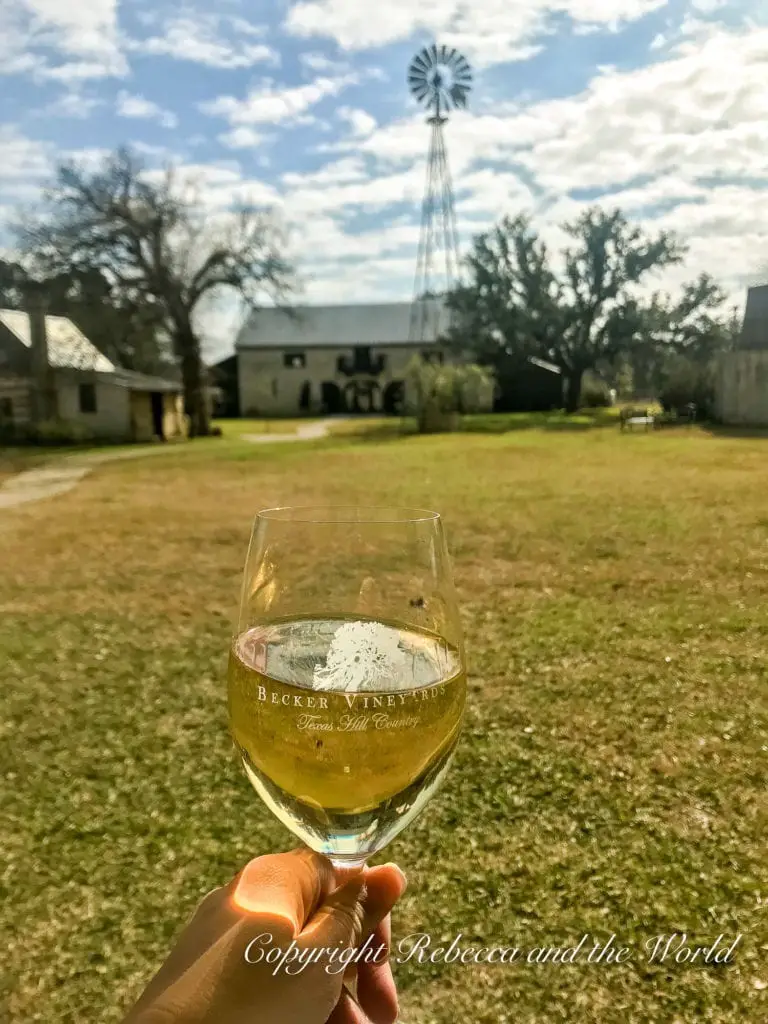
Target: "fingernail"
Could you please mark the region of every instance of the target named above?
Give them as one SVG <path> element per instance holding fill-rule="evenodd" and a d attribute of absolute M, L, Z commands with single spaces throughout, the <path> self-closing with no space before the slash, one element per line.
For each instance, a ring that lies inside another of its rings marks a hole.
<path fill-rule="evenodd" d="M 406 891 L 408 884 L 408 879 L 404 871 L 395 863 L 390 862 L 385 865 L 385 867 L 395 870 L 400 877 L 402 886 L 402 893 Z"/>

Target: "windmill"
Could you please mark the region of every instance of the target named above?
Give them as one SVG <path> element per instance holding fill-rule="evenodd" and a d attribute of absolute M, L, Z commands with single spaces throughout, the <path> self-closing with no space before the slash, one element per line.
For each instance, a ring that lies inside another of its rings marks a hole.
<path fill-rule="evenodd" d="M 412 61 L 408 73 L 409 87 L 416 100 L 424 105 L 429 113 L 427 120 L 430 130 L 426 186 L 422 208 L 421 226 L 410 328 L 410 341 L 432 340 L 437 334 L 435 304 L 428 299 L 437 292 L 446 291 L 455 283 L 459 266 L 459 251 L 453 191 L 447 155 L 444 128 L 451 110 L 465 109 L 472 82 L 470 63 L 455 49 L 434 44 L 421 50 Z M 441 253 L 445 263 L 444 282 L 441 288 L 435 265 Z"/>

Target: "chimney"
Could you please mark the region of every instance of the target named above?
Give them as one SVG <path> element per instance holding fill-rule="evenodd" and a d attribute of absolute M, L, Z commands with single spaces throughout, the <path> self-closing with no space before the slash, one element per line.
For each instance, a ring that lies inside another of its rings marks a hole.
<path fill-rule="evenodd" d="M 33 372 L 35 376 L 44 375 L 49 367 L 48 346 L 45 309 L 42 293 L 38 288 L 29 292 L 28 314 L 30 327 L 31 345 Z"/>
<path fill-rule="evenodd" d="M 38 421 L 55 419 L 57 414 L 56 388 L 49 360 L 48 342 L 46 320 L 46 305 L 43 287 L 35 281 L 28 286 L 27 299 L 31 346 L 31 373 L 35 403 L 35 416 Z"/>

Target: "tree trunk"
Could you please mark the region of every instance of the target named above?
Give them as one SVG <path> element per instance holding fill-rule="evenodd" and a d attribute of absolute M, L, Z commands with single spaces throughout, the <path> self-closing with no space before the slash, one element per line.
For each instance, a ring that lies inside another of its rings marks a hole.
<path fill-rule="evenodd" d="M 572 369 L 566 371 L 566 404 L 565 406 L 566 412 L 570 414 L 578 411 L 580 403 L 581 392 L 583 373 L 583 369 Z"/>
<path fill-rule="evenodd" d="M 190 325 L 177 329 L 175 338 L 176 350 L 180 354 L 184 396 L 185 410 L 190 422 L 190 437 L 205 436 L 210 433 L 210 427 L 207 398 L 204 379 L 204 372 L 199 342 Z"/>

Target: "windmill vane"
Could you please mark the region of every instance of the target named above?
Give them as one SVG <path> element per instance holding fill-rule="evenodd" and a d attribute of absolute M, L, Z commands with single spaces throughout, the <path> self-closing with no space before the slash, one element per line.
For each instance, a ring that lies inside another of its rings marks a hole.
<path fill-rule="evenodd" d="M 467 100 L 472 84 L 472 71 L 467 59 L 454 48 L 432 44 L 419 52 L 412 61 L 408 71 L 408 83 L 411 91 L 415 98 L 429 109 L 434 109 L 437 115 L 452 109 L 464 109 L 467 105 Z"/>

